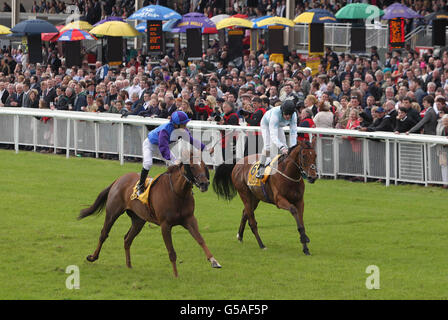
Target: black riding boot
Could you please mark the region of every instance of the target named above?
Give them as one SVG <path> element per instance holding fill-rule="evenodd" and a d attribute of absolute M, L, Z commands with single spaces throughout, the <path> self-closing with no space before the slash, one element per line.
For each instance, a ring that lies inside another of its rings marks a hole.
<path fill-rule="evenodd" d="M 138 186 L 137 194 L 138 196 L 142 194 L 145 190 L 145 185 L 146 179 L 148 175 L 149 170 L 147 170 L 144 168 L 143 167 L 141 172 L 140 179 Z"/>

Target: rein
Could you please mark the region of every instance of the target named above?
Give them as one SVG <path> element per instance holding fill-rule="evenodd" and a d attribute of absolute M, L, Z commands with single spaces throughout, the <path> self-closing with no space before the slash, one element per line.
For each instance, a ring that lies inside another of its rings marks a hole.
<path fill-rule="evenodd" d="M 295 179 L 290 177 L 276 168 L 272 167 L 273 171 L 274 170 L 282 176 L 287 179 L 295 183 L 299 183 L 302 180 L 307 176 L 301 165 L 297 164 L 296 161 L 292 160 L 292 162 L 298 170 L 300 174 L 300 178 L 299 179 Z M 287 154 L 278 162 L 281 162 L 287 159 L 290 155 L 291 154 Z"/>

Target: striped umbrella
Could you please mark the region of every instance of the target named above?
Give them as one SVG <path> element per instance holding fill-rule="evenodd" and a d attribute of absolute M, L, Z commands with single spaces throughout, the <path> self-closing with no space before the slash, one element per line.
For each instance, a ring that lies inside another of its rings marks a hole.
<path fill-rule="evenodd" d="M 97 38 L 92 35 L 88 32 L 83 30 L 75 29 L 69 29 L 71 30 L 62 31 L 57 39 L 59 41 L 71 41 L 90 40 L 97 40 Z"/>
<path fill-rule="evenodd" d="M 313 23 L 336 23 L 337 19 L 336 18 L 332 13 L 327 10 L 321 9 L 310 9 L 312 10 L 308 10 L 297 16 L 294 20 L 295 23 L 304 23 L 308 24 Z"/>
<path fill-rule="evenodd" d="M 77 20 L 68 24 L 61 29 L 60 32 L 72 29 L 77 29 L 86 31 L 90 31 L 93 27 L 91 24 L 86 21 L 78 20 Z"/>

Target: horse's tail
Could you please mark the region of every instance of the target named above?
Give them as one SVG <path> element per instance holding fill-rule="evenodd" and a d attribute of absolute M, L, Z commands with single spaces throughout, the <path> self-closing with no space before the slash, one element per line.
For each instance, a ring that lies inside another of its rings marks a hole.
<path fill-rule="evenodd" d="M 229 201 L 235 197 L 237 192 L 232 180 L 232 171 L 235 165 L 236 164 L 227 164 L 223 163 L 216 168 L 214 177 L 213 182 L 213 190 L 217 193 L 218 197 L 221 197 Z"/>
<path fill-rule="evenodd" d="M 115 182 L 114 180 L 114 182 L 100 193 L 93 204 L 91 206 L 80 211 L 80 213 L 78 217 L 78 220 L 82 219 L 93 214 L 100 214 L 104 208 L 108 197 L 109 192 L 112 186 Z"/>

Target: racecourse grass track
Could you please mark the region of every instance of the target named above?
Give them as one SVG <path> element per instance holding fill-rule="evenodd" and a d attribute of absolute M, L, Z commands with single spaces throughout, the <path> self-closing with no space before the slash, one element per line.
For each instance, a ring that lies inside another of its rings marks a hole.
<path fill-rule="evenodd" d="M 448 243 L 447 192 L 439 187 L 408 185 L 386 187 L 379 183 L 354 183 L 342 180 L 318 180 L 313 185 L 306 183 L 304 219 L 310 241 L 311 256 L 303 255 L 295 222 L 290 213 L 262 203 L 256 212 L 260 235 L 268 249 L 260 250 L 248 226 L 242 244 L 236 240 L 243 205 L 238 197 L 229 203 L 218 199 L 211 188 L 204 194 L 195 188 L 196 214 L 201 232 L 213 254 L 222 265 L 223 269 L 212 269 L 201 249 L 186 230 L 179 226 L 173 229 L 173 240 L 178 259 L 179 278 L 174 278 L 159 226 L 146 225 L 131 247 L 133 270 L 125 266 L 123 238 L 130 226 L 130 220 L 125 213 L 114 225 L 97 261 L 91 264 L 85 258 L 95 250 L 105 214 L 77 221 L 79 210 L 92 203 L 100 192 L 122 174 L 132 171 L 140 172 L 141 163 L 126 163 L 122 166 L 116 161 L 61 156 L 0 150 L 0 227 L 0 299 L 367 299 L 448 299 L 447 247 Z M 366 267 L 376 264 L 380 271 L 380 290 L 366 290 Z M 80 271 L 80 290 L 66 289 L 66 267 L 77 264 Z M 162 172 L 164 167 L 153 166 L 151 175 Z"/>

